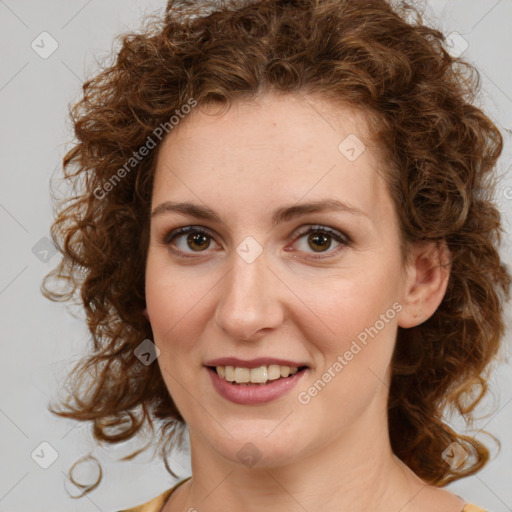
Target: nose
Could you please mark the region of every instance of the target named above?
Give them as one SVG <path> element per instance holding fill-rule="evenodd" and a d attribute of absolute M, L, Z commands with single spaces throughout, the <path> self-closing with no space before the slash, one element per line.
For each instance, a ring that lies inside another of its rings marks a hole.
<path fill-rule="evenodd" d="M 215 312 L 215 322 L 224 332 L 234 339 L 248 341 L 257 338 L 282 324 L 284 318 L 283 303 L 279 298 L 280 282 L 267 266 L 267 260 L 262 256 L 251 263 L 246 262 L 235 253 L 233 266 L 219 284 L 222 288 Z"/>

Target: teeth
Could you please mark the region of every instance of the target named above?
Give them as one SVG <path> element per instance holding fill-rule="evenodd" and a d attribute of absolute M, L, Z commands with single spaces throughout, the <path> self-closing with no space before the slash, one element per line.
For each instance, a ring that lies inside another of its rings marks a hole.
<path fill-rule="evenodd" d="M 235 382 L 239 384 L 253 383 L 258 384 L 264 384 L 264 383 L 293 375 L 298 372 L 298 367 L 281 366 L 274 364 L 267 366 L 262 366 L 255 368 L 251 368 L 227 366 L 217 366 L 216 369 L 218 376 L 230 382 Z"/>
<path fill-rule="evenodd" d="M 260 366 L 262 367 L 252 368 L 250 371 L 250 382 L 255 383 L 265 383 L 268 379 L 268 370 L 266 366 Z"/>
<path fill-rule="evenodd" d="M 233 382 L 235 379 L 234 371 L 234 367 L 232 366 L 226 366 L 225 369 L 225 379 L 228 381 Z"/>
<path fill-rule="evenodd" d="M 234 378 L 235 382 L 240 383 L 246 383 L 250 381 L 250 371 L 248 368 L 236 367 L 234 369 Z"/>
<path fill-rule="evenodd" d="M 275 364 L 273 365 L 268 366 L 268 379 L 271 380 L 275 380 L 279 378 L 280 378 L 281 374 L 280 373 L 280 366 Z"/>

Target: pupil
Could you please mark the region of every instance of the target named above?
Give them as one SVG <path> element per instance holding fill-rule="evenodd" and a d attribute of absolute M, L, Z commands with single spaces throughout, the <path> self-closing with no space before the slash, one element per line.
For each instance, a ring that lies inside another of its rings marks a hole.
<path fill-rule="evenodd" d="M 324 234 L 320 234 L 316 233 L 318 234 L 313 234 L 309 236 L 309 241 L 311 246 L 313 250 L 317 252 L 321 252 L 326 249 L 330 248 L 330 238 Z"/>
<path fill-rule="evenodd" d="M 194 250 L 194 245 L 199 248 L 196 250 L 200 250 L 205 249 L 209 246 L 209 241 L 207 236 L 201 233 L 196 233 L 194 234 L 189 234 L 187 238 L 187 241 L 190 247 Z"/>

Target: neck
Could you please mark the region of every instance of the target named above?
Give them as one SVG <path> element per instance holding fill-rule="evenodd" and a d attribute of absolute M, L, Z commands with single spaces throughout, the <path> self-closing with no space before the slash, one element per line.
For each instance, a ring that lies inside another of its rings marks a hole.
<path fill-rule="evenodd" d="M 260 468 L 248 468 L 236 462 L 221 457 L 191 431 L 192 480 L 184 485 L 172 508 L 166 507 L 165 512 L 176 510 L 195 510 L 203 512 L 222 510 L 230 511 L 234 510 L 275 512 L 291 509 L 326 512 L 382 510 L 418 511 L 413 498 L 427 486 L 392 454 L 386 425 L 376 421 L 373 425 L 355 425 L 351 432 L 345 432 L 332 442 L 320 449 L 316 448 L 291 463 Z M 360 432 L 369 432 L 369 436 L 362 437 Z"/>

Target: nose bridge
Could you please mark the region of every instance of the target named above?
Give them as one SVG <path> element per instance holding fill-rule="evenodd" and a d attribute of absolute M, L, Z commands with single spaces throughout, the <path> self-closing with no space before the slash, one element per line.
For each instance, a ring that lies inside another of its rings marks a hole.
<path fill-rule="evenodd" d="M 223 280 L 223 286 L 221 296 L 217 305 L 215 315 L 217 325 L 231 336 L 240 339 L 246 340 L 250 339 L 259 331 L 266 328 L 275 328 L 281 323 L 283 318 L 282 305 L 277 295 L 277 287 L 269 283 L 274 277 L 267 267 L 268 263 L 263 254 L 251 262 L 246 260 L 238 254 L 234 254 L 232 267 Z"/>

